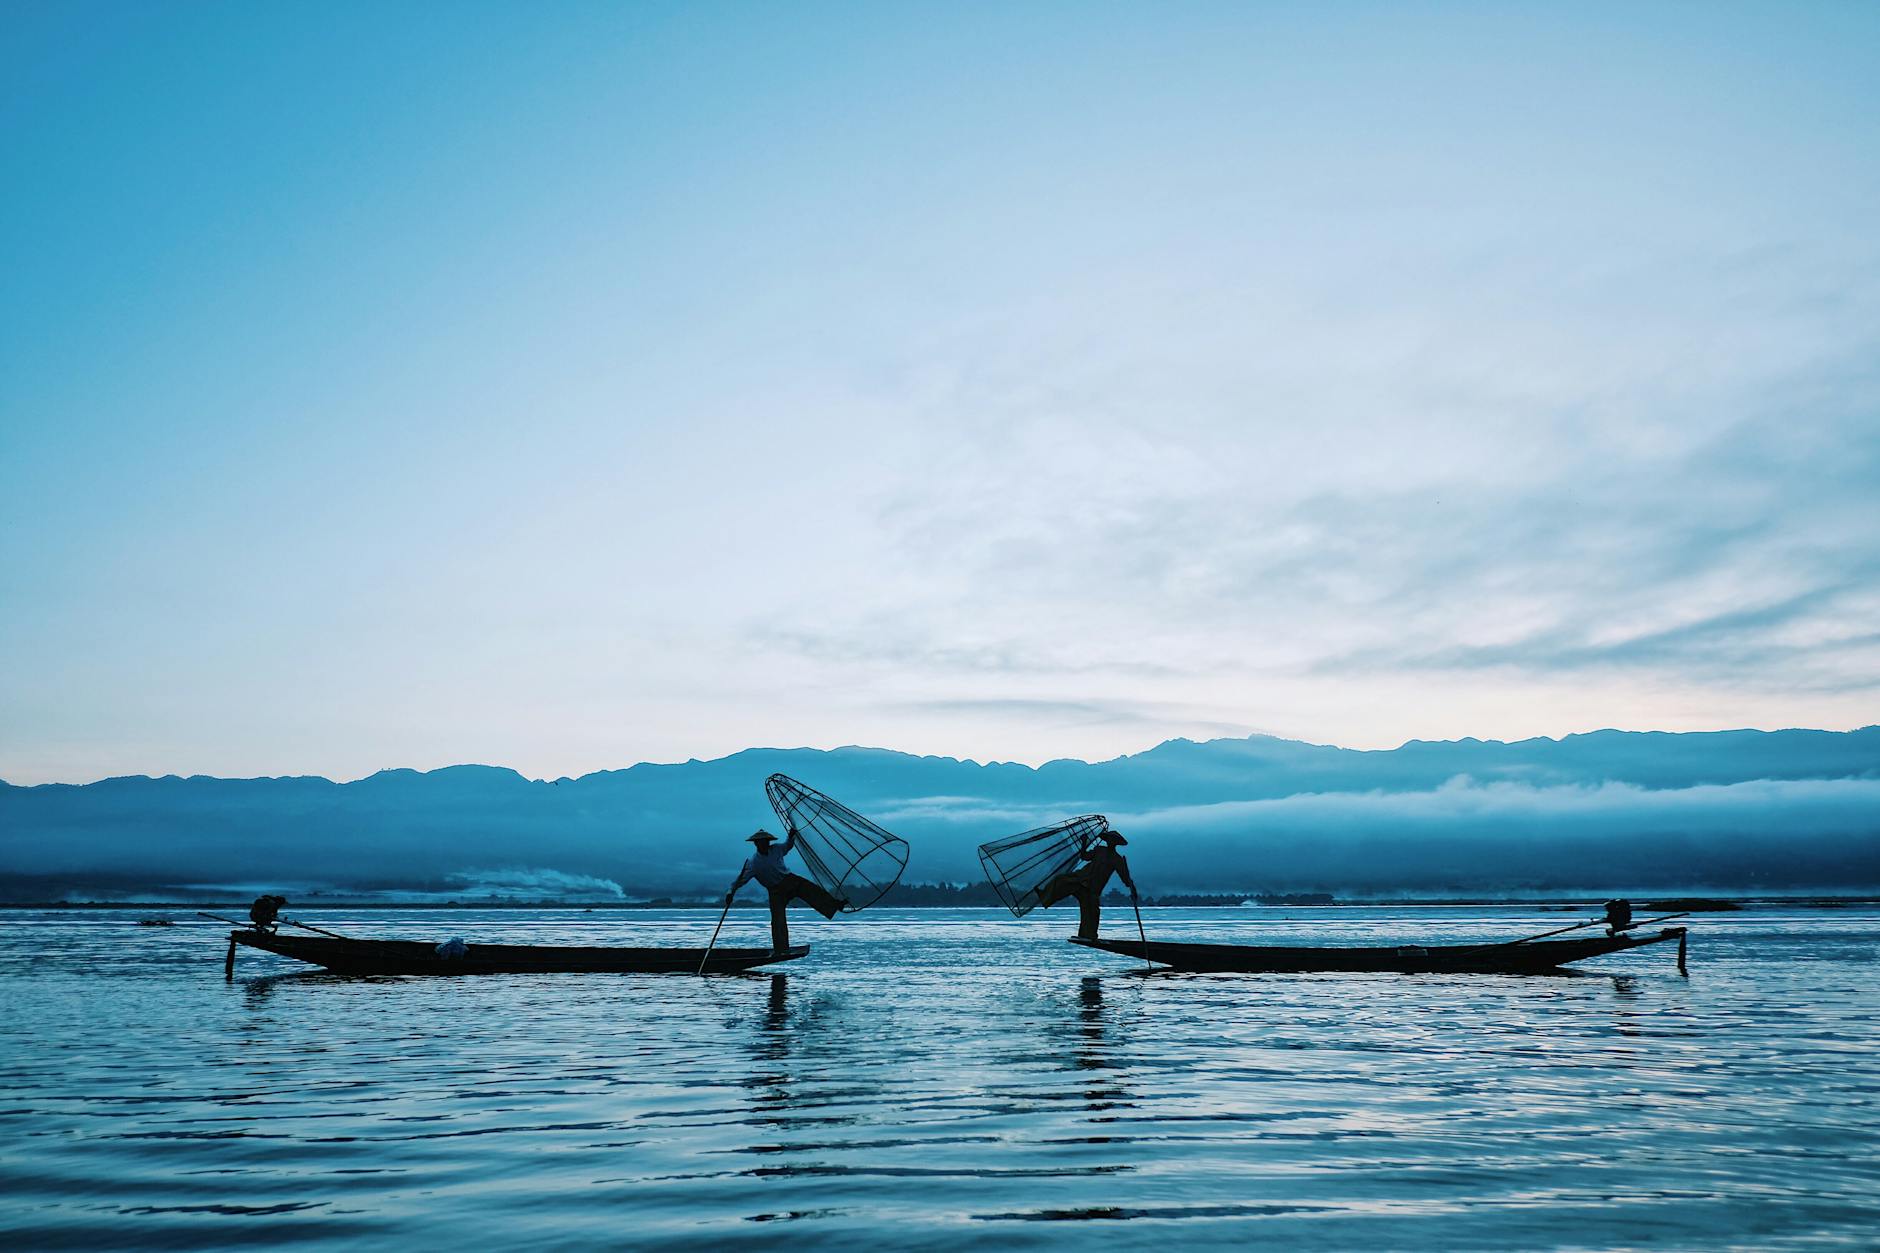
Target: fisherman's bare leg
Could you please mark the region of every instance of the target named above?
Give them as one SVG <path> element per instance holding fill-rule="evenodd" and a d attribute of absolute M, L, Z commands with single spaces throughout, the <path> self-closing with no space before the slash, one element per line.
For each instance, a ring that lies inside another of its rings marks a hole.
<path fill-rule="evenodd" d="M 1047 882 L 1040 890 L 1040 902 L 1042 907 L 1050 907 L 1077 892 L 1081 881 L 1075 873 L 1065 873 L 1057 876 Z"/>
<path fill-rule="evenodd" d="M 773 947 L 780 950 L 789 947 L 786 907 L 794 901 L 802 901 L 826 918 L 833 919 L 845 903 L 813 881 L 800 876 L 791 875 L 769 890 L 771 910 Z"/>
<path fill-rule="evenodd" d="M 804 902 L 827 919 L 833 919 L 842 908 L 844 902 L 813 881 L 800 876 L 791 876 L 787 886 L 793 897 Z"/>
<path fill-rule="evenodd" d="M 1079 920 L 1078 937 L 1097 939 L 1100 908 L 1097 891 L 1092 888 L 1087 878 L 1075 870 L 1058 876 L 1048 882 L 1040 891 L 1041 904 L 1047 908 L 1069 897 L 1075 897 L 1079 906 Z"/>

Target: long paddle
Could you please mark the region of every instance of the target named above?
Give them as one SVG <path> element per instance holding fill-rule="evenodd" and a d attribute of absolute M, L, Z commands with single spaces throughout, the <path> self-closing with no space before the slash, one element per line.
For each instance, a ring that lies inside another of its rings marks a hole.
<path fill-rule="evenodd" d="M 347 940 L 352 938 L 287 918 L 279 918 L 277 922 L 333 938 Z M 238 928 L 249 927 L 253 924 L 242 923 L 236 920 L 202 911 L 197 911 L 198 916 L 229 924 Z"/>
<path fill-rule="evenodd" d="M 1132 906 L 1138 926 L 1140 940 L 1143 946 L 1146 970 L 1153 971 L 1154 963 L 1150 960 L 1147 950 L 1146 934 L 1143 926 L 1137 894 L 1132 887 L 1131 898 Z"/>
<path fill-rule="evenodd" d="M 1596 925 L 1605 922 L 1605 918 L 1596 918 L 1569 926 L 1514 940 L 1461 949 L 1447 955 L 1450 960 L 1496 949 L 1516 946 Z M 1630 923 L 1620 930 L 1625 931 L 1678 918 L 1686 917 L 1690 914 L 1686 912 L 1645 919 Z"/>
<path fill-rule="evenodd" d="M 705 968 L 732 903 L 734 892 L 728 892 L 723 909 L 710 941 L 702 957 L 697 973 L 701 975 L 705 972 Z"/>
<path fill-rule="evenodd" d="M 292 919 L 282 918 L 280 921 L 305 930 L 333 938 L 345 940 L 353 939 L 334 932 L 315 927 Z"/>

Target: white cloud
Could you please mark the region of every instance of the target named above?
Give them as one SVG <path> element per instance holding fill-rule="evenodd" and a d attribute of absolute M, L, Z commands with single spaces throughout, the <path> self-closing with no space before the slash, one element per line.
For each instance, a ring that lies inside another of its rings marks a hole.
<path fill-rule="evenodd" d="M 1544 787 L 1458 778 L 1438 789 L 1415 793 L 1327 793 L 1110 815 L 1119 829 L 1153 838 L 1138 841 L 1137 872 L 1187 887 L 1338 888 L 1345 892 L 1541 888 L 1551 889 L 1808 887 L 1857 892 L 1880 884 L 1880 779 L 1765 780 L 1675 789 L 1647 789 L 1625 784 Z M 1158 846 L 1181 849 L 1179 857 L 1156 852 Z"/>

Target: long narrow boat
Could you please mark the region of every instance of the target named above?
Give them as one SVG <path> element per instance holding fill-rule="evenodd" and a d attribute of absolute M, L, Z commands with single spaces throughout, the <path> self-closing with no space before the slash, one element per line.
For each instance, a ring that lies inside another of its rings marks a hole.
<path fill-rule="evenodd" d="M 1602 936 L 1581 939 L 1459 945 L 1340 947 L 1288 947 L 1071 938 L 1073 943 L 1186 971 L 1211 972 L 1335 972 L 1532 974 L 1557 970 L 1573 962 L 1677 939 L 1680 970 L 1684 967 L 1686 927 L 1667 927 L 1653 934 Z"/>
<path fill-rule="evenodd" d="M 598 947 L 477 944 L 464 945 L 457 955 L 447 955 L 439 945 L 421 941 L 375 940 L 292 936 L 244 928 L 231 930 L 228 963 L 231 970 L 236 944 L 308 962 L 339 973 L 362 975 L 455 975 L 515 973 L 698 973 L 707 950 L 700 948 Z M 783 949 L 714 947 L 704 965 L 705 973 L 728 973 L 800 958 L 810 950 L 807 944 Z"/>

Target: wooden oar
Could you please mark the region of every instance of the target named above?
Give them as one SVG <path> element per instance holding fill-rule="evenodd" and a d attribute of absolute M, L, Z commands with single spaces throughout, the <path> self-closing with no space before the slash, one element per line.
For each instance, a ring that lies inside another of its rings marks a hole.
<path fill-rule="evenodd" d="M 1604 918 L 1598 918 L 1511 941 L 1500 942 L 1456 950 L 1448 955 L 1453 958 L 1484 951 L 1523 944 L 1578 930 L 1604 922 Z"/>
<path fill-rule="evenodd" d="M 349 940 L 353 937 L 348 937 L 291 919 L 282 918 L 278 921 L 315 933 L 342 940 Z"/>
<path fill-rule="evenodd" d="M 1514 940 L 1456 950 L 1445 957 L 1452 959 L 1496 949 L 1516 946 L 1604 923 L 1606 918 L 1596 918 L 1566 927 Z M 1619 929 L 1621 932 L 1677 918 L 1690 916 L 1688 912 L 1667 915 L 1632 922 Z"/>
<path fill-rule="evenodd" d="M 1642 920 L 1637 922 L 1631 923 L 1621 930 L 1628 930 L 1657 923 L 1690 916 L 1690 911 L 1686 911 Z"/>
<path fill-rule="evenodd" d="M 353 938 L 348 937 L 288 918 L 279 918 L 278 922 L 337 939 L 348 940 Z M 236 920 L 202 911 L 197 911 L 198 916 L 229 924 L 238 928 L 252 928 L 252 923 L 243 923 Z"/>
<path fill-rule="evenodd" d="M 731 905 L 735 892 L 727 892 L 725 904 L 710 941 L 702 957 L 697 973 L 701 975 L 705 972 L 706 966 Z"/>

